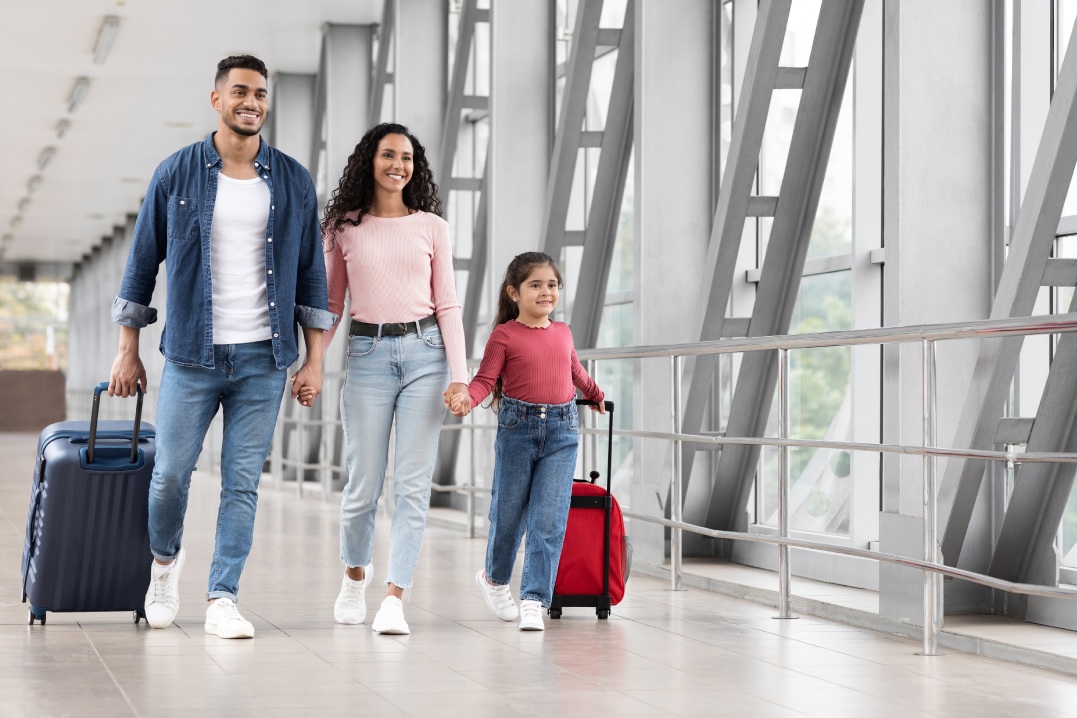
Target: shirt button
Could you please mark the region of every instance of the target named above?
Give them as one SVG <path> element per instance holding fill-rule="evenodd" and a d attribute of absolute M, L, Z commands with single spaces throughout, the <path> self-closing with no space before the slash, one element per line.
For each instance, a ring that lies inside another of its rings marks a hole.
<path fill-rule="evenodd" d="M 184 200 L 180 200 L 179 204 L 184 206 L 185 202 Z"/>
<path fill-rule="evenodd" d="M 270 243 L 272 243 L 273 239 L 271 237 L 266 240 Z"/>
<path fill-rule="evenodd" d="M 271 210 L 275 210 L 275 205 L 271 205 Z"/>
<path fill-rule="evenodd" d="M 260 167 L 260 163 L 256 162 L 254 164 L 255 167 Z"/>
<path fill-rule="evenodd" d="M 207 163 L 206 166 L 208 168 L 212 166 L 210 163 Z"/>
<path fill-rule="evenodd" d="M 273 274 L 273 272 L 270 268 L 270 270 L 268 270 L 268 274 L 271 275 Z"/>
<path fill-rule="evenodd" d="M 279 336 L 279 334 L 278 333 L 274 333 L 273 336 L 274 338 L 278 338 Z"/>
<path fill-rule="evenodd" d="M 263 175 L 263 179 L 268 179 L 268 175 Z"/>
<path fill-rule="evenodd" d="M 270 302 L 270 307 L 275 307 L 275 302 Z"/>

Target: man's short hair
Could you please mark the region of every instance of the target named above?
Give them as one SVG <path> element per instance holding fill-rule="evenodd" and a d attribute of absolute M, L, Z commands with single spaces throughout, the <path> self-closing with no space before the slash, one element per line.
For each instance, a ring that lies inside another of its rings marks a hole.
<path fill-rule="evenodd" d="M 246 69 L 256 71 L 268 80 L 268 71 L 263 61 L 251 55 L 234 55 L 222 59 L 218 64 L 214 84 L 218 84 L 227 77 L 231 69 Z"/>

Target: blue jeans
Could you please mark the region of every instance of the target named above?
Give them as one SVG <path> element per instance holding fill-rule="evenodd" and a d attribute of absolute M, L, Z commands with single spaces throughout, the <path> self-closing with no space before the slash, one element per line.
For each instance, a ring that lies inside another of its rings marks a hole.
<path fill-rule="evenodd" d="M 349 336 L 347 372 L 341 398 L 341 411 L 346 448 L 347 483 L 343 491 L 340 530 L 340 557 L 347 567 L 367 566 L 372 558 L 376 513 L 386 474 L 390 436 L 395 417 L 394 510 L 391 527 L 390 554 L 387 581 L 401 588 L 410 588 L 426 525 L 432 476 L 445 409 L 442 395 L 448 384 L 450 375 L 441 334 L 436 326 L 416 334 L 377 337 Z"/>
<path fill-rule="evenodd" d="M 546 608 L 551 602 L 566 528 L 571 497 L 571 487 L 578 449 L 579 421 L 574 401 L 563 404 L 537 405 L 503 396 L 500 404 L 495 452 L 495 463 L 489 519 L 490 523 L 485 570 L 490 583 L 500 585 L 509 584 L 514 563 L 525 529 L 527 534 L 520 594 L 521 600 L 537 600 Z"/>
<path fill-rule="evenodd" d="M 212 418 L 222 406 L 224 419 L 221 459 L 221 494 L 214 551 L 208 585 L 208 598 L 228 597 L 236 600 L 240 576 L 252 545 L 258 487 L 264 461 L 268 453 L 284 389 L 287 369 L 277 369 L 270 340 L 232 345 L 214 345 L 214 369 L 209 369 L 166 362 L 159 391 L 156 421 L 157 450 L 149 494 L 149 536 L 153 556 L 164 561 L 173 559 L 181 545 L 191 477 Z"/>

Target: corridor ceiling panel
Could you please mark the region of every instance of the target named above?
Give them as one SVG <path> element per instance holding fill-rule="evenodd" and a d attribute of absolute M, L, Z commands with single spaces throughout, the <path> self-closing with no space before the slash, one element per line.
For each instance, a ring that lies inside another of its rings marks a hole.
<path fill-rule="evenodd" d="M 271 72 L 317 72 L 323 23 L 368 24 L 379 22 L 383 0 L 260 0 L 256 2 L 193 0 L 178 4 L 135 0 L 35 2 L 5 2 L 0 13 L 0 256 L 4 261 L 75 262 L 138 209 L 153 170 L 161 160 L 184 145 L 199 140 L 216 127 L 216 115 L 209 102 L 217 62 L 226 55 L 249 53 L 262 57 Z"/>

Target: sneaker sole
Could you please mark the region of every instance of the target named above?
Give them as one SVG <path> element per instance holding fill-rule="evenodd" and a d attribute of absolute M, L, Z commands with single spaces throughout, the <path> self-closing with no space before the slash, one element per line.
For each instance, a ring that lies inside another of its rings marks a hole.
<path fill-rule="evenodd" d="M 521 625 L 520 628 L 521 631 L 544 631 L 544 626 L 527 626 Z"/>
<path fill-rule="evenodd" d="M 245 631 L 247 630 L 228 632 L 219 632 L 216 624 L 206 623 L 204 627 L 206 633 L 216 636 L 223 639 L 230 639 L 253 638 L 254 633 L 253 626 L 249 632 Z"/>

